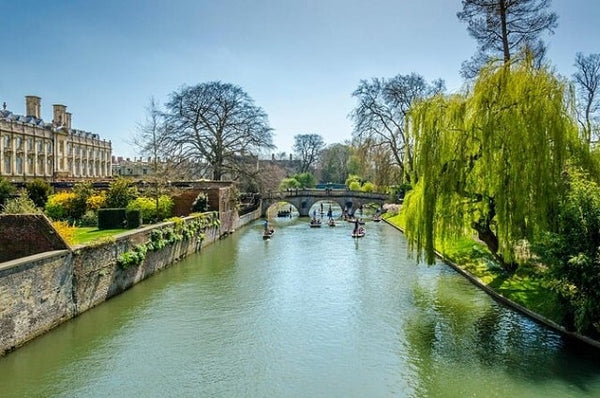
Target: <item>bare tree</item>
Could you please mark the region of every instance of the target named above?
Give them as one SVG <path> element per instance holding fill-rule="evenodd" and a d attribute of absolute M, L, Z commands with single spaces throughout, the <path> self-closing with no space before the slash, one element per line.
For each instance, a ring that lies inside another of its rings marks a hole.
<path fill-rule="evenodd" d="M 319 134 L 300 134 L 294 136 L 295 143 L 294 144 L 293 149 L 298 156 L 300 161 L 300 173 L 309 172 L 313 167 L 319 158 L 321 152 L 325 146 L 323 139 Z"/>
<path fill-rule="evenodd" d="M 578 118 L 582 128 L 582 138 L 588 145 L 593 141 L 598 141 L 598 127 L 597 122 L 599 117 L 600 105 L 600 98 L 599 94 L 600 84 L 600 54 L 591 54 L 587 56 L 577 52 L 575 60 L 575 66 L 577 70 L 573 77 L 579 95 L 578 102 Z"/>
<path fill-rule="evenodd" d="M 155 98 L 151 96 L 149 104 L 146 108 L 147 115 L 144 123 L 137 126 L 138 133 L 133 139 L 133 143 L 138 149 L 141 155 L 149 157 L 152 165 L 152 170 L 155 175 L 162 171 L 160 158 L 165 155 L 164 150 L 167 137 L 165 133 L 166 131 L 165 122 L 163 116 L 156 103 Z"/>
<path fill-rule="evenodd" d="M 239 87 L 231 84 L 215 81 L 182 88 L 171 94 L 170 101 L 166 104 L 167 136 L 165 147 L 172 156 L 185 160 L 199 167 L 204 167 L 210 170 L 214 180 L 220 180 L 227 175 L 231 178 L 247 166 L 248 156 L 257 154 L 260 150 L 273 148 L 272 139 L 272 130 L 269 126 L 267 115 L 260 107 L 256 106 L 250 96 Z"/>
<path fill-rule="evenodd" d="M 437 80 L 431 85 L 420 75 L 413 73 L 409 75 L 399 75 L 390 79 L 374 78 L 369 81 L 361 80 L 358 88 L 351 94 L 358 99 L 358 106 L 349 114 L 354 123 L 353 137 L 360 146 L 366 142 L 370 145 L 383 146 L 388 148 L 393 158 L 393 164 L 398 166 L 405 181 L 410 181 L 413 161 L 412 147 L 407 134 L 406 128 L 407 116 L 413 103 L 417 100 L 444 91 L 445 87 L 443 80 Z"/>
<path fill-rule="evenodd" d="M 549 11 L 551 0 L 462 0 L 462 11 L 458 12 L 457 16 L 462 22 L 466 22 L 468 32 L 478 43 L 477 53 L 470 60 L 463 63 L 462 74 L 468 78 L 474 77 L 483 65 L 494 59 L 502 59 L 505 63 L 510 61 L 514 54 L 527 48 L 534 54 L 534 59 L 541 63 L 546 51 L 544 43 L 540 40 L 540 36 L 546 32 L 553 33 L 553 29 L 557 27 L 557 15 L 553 12 Z"/>
<path fill-rule="evenodd" d="M 352 146 L 340 143 L 336 143 L 329 146 L 322 151 L 320 159 L 321 181 L 325 182 L 340 183 L 344 183 L 350 173 L 349 170 L 349 162 L 353 152 Z"/>

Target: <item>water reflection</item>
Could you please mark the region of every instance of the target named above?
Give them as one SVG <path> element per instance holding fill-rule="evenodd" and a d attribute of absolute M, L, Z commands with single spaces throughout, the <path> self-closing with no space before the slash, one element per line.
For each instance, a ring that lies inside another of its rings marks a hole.
<path fill-rule="evenodd" d="M 42 396 L 159 396 L 418 397 L 525 397 L 536 396 L 559 397 L 600 396 L 600 370 L 597 352 L 571 344 L 519 314 L 502 307 L 442 263 L 431 266 L 418 265 L 407 257 L 406 244 L 398 232 L 383 224 L 369 223 L 366 238 L 351 239 L 352 224 L 340 223 L 334 228 L 308 228 L 308 219 L 273 219 L 277 232 L 271 240 L 263 241 L 260 222 L 206 248 L 202 253 L 168 269 L 6 357 L 0 360 L 1 397 Z"/>
<path fill-rule="evenodd" d="M 475 391 L 485 391 L 487 396 L 505 397 L 508 389 L 516 396 L 585 396 L 593 391 L 597 394 L 599 386 L 599 365 L 591 358 L 599 353 L 580 357 L 568 349 L 563 339 L 555 333 L 492 301 L 474 289 L 462 278 L 445 270 L 441 273 L 446 277 L 432 280 L 426 278 L 416 281 L 412 287 L 414 309 L 407 318 L 404 328 L 408 343 L 409 361 L 418 374 L 419 383 L 416 396 L 466 396 Z"/>

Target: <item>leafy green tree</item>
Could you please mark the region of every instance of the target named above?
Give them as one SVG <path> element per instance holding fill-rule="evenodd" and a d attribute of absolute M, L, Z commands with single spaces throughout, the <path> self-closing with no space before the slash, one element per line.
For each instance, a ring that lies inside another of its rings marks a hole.
<path fill-rule="evenodd" d="M 348 189 L 352 191 L 361 191 L 361 185 L 359 181 L 351 181 L 348 185 Z"/>
<path fill-rule="evenodd" d="M 6 201 L 7 200 L 13 195 L 16 190 L 14 186 L 7 180 L 4 178 L 0 177 L 0 210 L 4 205 Z"/>
<path fill-rule="evenodd" d="M 316 178 L 313 174 L 307 172 L 303 173 L 297 174 L 293 176 L 299 183 L 302 188 L 311 188 L 315 187 L 317 182 Z"/>
<path fill-rule="evenodd" d="M 107 192 L 106 199 L 106 206 L 109 208 L 126 208 L 129 202 L 134 199 L 138 196 L 137 188 L 133 186 L 131 181 L 127 179 L 118 177 L 117 179 L 110 183 L 109 188 Z"/>
<path fill-rule="evenodd" d="M 375 192 L 375 185 L 371 182 L 367 181 L 362 185 L 361 190 L 364 192 Z"/>
<path fill-rule="evenodd" d="M 301 186 L 300 182 L 296 179 L 292 177 L 288 178 L 286 178 L 282 180 L 279 186 L 279 190 L 294 189 L 301 188 Z"/>
<path fill-rule="evenodd" d="M 574 112 L 565 101 L 567 83 L 544 68 L 538 69 L 530 60 L 498 69 L 488 68 L 483 70 L 471 93 L 465 95 L 437 96 L 421 103 L 412 110 L 412 134 L 415 144 L 415 165 L 419 179 L 405 202 L 407 236 L 411 245 L 420 254 L 424 251 L 427 262 L 434 262 L 434 243 L 438 235 L 442 240 L 473 232 L 486 244 L 496 259 L 509 271 L 516 270 L 515 243 L 523 239 L 530 240 L 537 233 L 555 226 L 558 202 L 564 190 L 560 177 L 570 147 L 577 145 L 577 127 L 571 116 Z"/>
<path fill-rule="evenodd" d="M 575 167 L 571 167 L 567 175 L 569 190 L 560 201 L 559 216 L 559 224 L 556 232 L 545 233 L 533 246 L 534 251 L 538 254 L 542 262 L 549 267 L 551 280 L 549 284 L 552 289 L 557 292 L 565 307 L 567 315 L 564 323 L 575 328 L 578 332 L 600 335 L 600 188 L 597 183 Z"/>
<path fill-rule="evenodd" d="M 52 192 L 52 188 L 49 183 L 40 179 L 36 179 L 26 184 L 27 193 L 29 197 L 35 204 L 39 208 L 44 208 L 49 196 Z"/>
<path fill-rule="evenodd" d="M 358 185 L 359 189 L 362 184 L 362 180 L 360 176 L 354 174 L 350 174 L 352 175 L 349 175 L 345 182 L 345 184 L 348 188 L 354 182 L 358 183 Z"/>

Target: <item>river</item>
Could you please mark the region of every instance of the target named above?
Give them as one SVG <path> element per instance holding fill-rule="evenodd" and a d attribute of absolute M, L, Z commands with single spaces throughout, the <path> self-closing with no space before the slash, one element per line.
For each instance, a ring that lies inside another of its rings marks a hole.
<path fill-rule="evenodd" d="M 566 340 L 554 332 L 495 302 L 446 265 L 424 265 L 407 256 L 406 241 L 398 231 L 383 223 L 367 222 L 367 235 L 359 240 L 350 238 L 352 224 L 340 223 L 335 227 L 308 228 L 308 219 L 274 219 L 275 233 L 270 241 L 261 240 L 262 223 L 256 222 L 158 274 L 0 359 L 0 397 L 11 397 L 545 397 L 600 397 L 600 354 L 589 347 Z"/>

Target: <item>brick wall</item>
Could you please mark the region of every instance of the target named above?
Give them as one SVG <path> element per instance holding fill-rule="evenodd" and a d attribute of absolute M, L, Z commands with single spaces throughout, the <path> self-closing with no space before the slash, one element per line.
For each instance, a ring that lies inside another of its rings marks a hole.
<path fill-rule="evenodd" d="M 0 263 L 48 251 L 68 249 L 68 245 L 63 240 L 56 232 L 47 218 L 43 215 L 6 215 L 0 214 Z"/>

